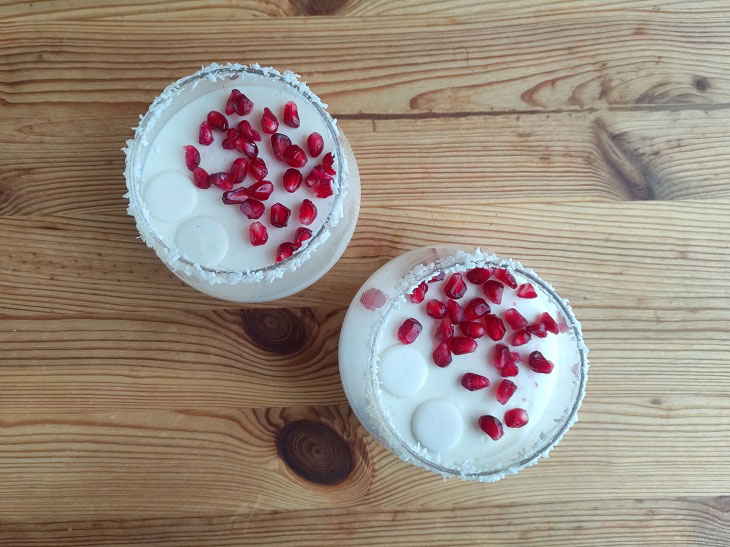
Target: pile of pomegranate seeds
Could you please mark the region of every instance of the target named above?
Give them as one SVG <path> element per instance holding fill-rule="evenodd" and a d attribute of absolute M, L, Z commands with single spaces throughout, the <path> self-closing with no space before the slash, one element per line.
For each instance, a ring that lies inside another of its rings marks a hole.
<path fill-rule="evenodd" d="M 221 134 L 220 145 L 223 149 L 239 152 L 242 156 L 234 160 L 227 170 L 210 173 L 201 167 L 201 154 L 194 145 L 183 146 L 186 167 L 192 172 L 192 181 L 199 189 L 208 189 L 212 186 L 224 191 L 222 198 L 224 204 L 238 206 L 246 219 L 255 220 L 263 218 L 267 207 L 265 203 L 274 191 L 274 185 L 266 180 L 269 170 L 259 153 L 257 142 L 262 140 L 261 135 L 249 119 L 239 120 L 236 126 L 227 116 L 247 116 L 253 112 L 254 103 L 237 89 L 233 89 L 223 106 L 225 114 L 213 109 L 199 125 L 198 144 L 208 147 L 215 142 L 215 133 Z M 311 132 L 301 146 L 279 129 L 298 128 L 301 124 L 296 103 L 288 100 L 281 113 L 284 126 L 271 109 L 265 107 L 259 121 L 260 131 L 271 136 L 271 151 L 275 159 L 290 167 L 283 176 L 282 185 L 285 191 L 293 193 L 299 190 L 303 182 L 315 198 L 326 199 L 334 194 L 334 157 L 332 153 L 324 154 L 320 164 L 314 166 L 305 178 L 300 170 L 312 159 L 319 157 L 324 150 L 324 140 L 318 132 Z M 276 251 L 275 260 L 279 262 L 288 258 L 314 235 L 309 228 L 297 227 L 292 241 L 281 244 Z M 277 228 L 287 227 L 292 211 L 280 203 L 274 203 L 270 208 L 270 225 Z M 296 218 L 302 226 L 310 226 L 317 218 L 317 206 L 309 199 L 302 199 Z M 267 228 L 260 221 L 249 224 L 248 236 L 253 247 L 264 245 L 268 240 Z M 414 292 L 418 302 L 422 301 L 427 289 L 425 283 Z M 238 186 L 250 175 L 255 182 L 249 186 Z"/>

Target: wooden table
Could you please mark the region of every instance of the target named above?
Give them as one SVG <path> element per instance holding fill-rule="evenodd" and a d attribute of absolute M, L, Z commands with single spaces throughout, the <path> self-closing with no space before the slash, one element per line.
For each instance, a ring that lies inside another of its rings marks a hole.
<path fill-rule="evenodd" d="M 730 3 L 717 1 L 480 0 L 312 0 L 42 1 L 3 0 L 0 5 L 0 544 L 4 545 L 131 545 L 350 544 L 727 545 L 730 537 L 730 219 Z M 546 461 L 493 485 L 443 480 L 399 461 L 365 433 L 347 406 L 337 371 L 338 330 L 351 296 L 373 269 L 406 250 L 433 242 L 481 246 L 534 267 L 570 299 L 583 323 L 593 366 L 579 422 Z M 239 307 L 203 296 L 179 282 L 140 240 L 125 210 L 122 145 L 148 104 L 167 83 L 213 60 L 251 62 L 296 70 L 328 103 L 352 142 L 362 174 L 362 210 L 355 237 L 337 266 L 310 290 L 266 307 Z M 285 451 L 318 473 L 343 452 L 352 454 L 352 468 L 338 485 L 304 480 L 281 460 L 275 442 L 283 427 L 313 421 Z"/>

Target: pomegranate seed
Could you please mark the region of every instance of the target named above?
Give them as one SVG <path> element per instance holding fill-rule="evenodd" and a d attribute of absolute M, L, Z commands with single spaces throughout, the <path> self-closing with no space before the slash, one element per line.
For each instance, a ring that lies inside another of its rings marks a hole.
<path fill-rule="evenodd" d="M 261 141 L 261 135 L 253 128 L 248 120 L 243 120 L 237 125 L 240 135 L 250 141 Z"/>
<path fill-rule="evenodd" d="M 503 316 L 506 321 L 512 330 L 516 330 L 520 329 L 526 326 L 529 322 L 514 308 L 510 308 L 504 311 Z"/>
<path fill-rule="evenodd" d="M 435 339 L 441 342 L 446 342 L 453 337 L 454 331 L 453 323 L 446 317 L 441 320 L 438 326 L 434 335 Z"/>
<path fill-rule="evenodd" d="M 474 339 L 479 338 L 483 336 L 485 332 L 485 328 L 481 323 L 474 321 L 465 321 L 460 323 L 460 328 L 462 333 L 466 336 Z"/>
<path fill-rule="evenodd" d="M 312 187 L 312 191 L 315 196 L 319 198 L 327 198 L 333 195 L 334 191 L 331 185 L 331 181 L 319 181 Z"/>
<path fill-rule="evenodd" d="M 223 193 L 222 198 L 223 203 L 228 204 L 240 204 L 244 202 L 248 199 L 248 188 L 243 187 L 232 190 Z"/>
<path fill-rule="evenodd" d="M 300 186 L 303 180 L 302 175 L 298 170 L 291 168 L 284 173 L 282 181 L 284 187 L 288 192 L 292 193 L 296 191 Z"/>
<path fill-rule="evenodd" d="M 267 242 L 268 238 L 268 234 L 265 226 L 259 222 L 253 222 L 249 227 L 249 235 L 252 245 L 257 246 L 263 245 Z"/>
<path fill-rule="evenodd" d="M 496 369 L 501 371 L 508 365 L 516 363 L 519 359 L 519 355 L 515 352 L 510 352 L 507 346 L 503 344 L 496 344 L 494 348 L 493 357 L 493 363 Z"/>
<path fill-rule="evenodd" d="M 251 197 L 258 200 L 263 201 L 267 200 L 273 191 L 273 184 L 268 181 L 260 181 L 256 183 L 249 187 L 249 193 Z"/>
<path fill-rule="evenodd" d="M 441 367 L 445 367 L 449 365 L 452 361 L 451 351 L 450 351 L 448 342 L 444 341 L 437 346 L 432 355 L 433 361 L 437 366 Z"/>
<path fill-rule="evenodd" d="M 445 272 L 442 271 L 433 276 L 428 282 L 429 283 L 437 282 L 438 281 L 442 281 L 445 277 Z"/>
<path fill-rule="evenodd" d="M 511 340 L 511 345 L 516 346 L 520 346 L 526 344 L 531 339 L 531 335 L 524 328 L 513 333 Z"/>
<path fill-rule="evenodd" d="M 446 295 L 453 299 L 459 299 L 465 294 L 466 290 L 466 285 L 461 274 L 459 273 L 453 273 L 446 282 L 444 287 L 444 291 Z"/>
<path fill-rule="evenodd" d="M 491 314 L 486 314 L 484 318 L 486 333 L 493 341 L 498 341 L 502 339 L 506 331 L 504 324 L 501 319 L 496 316 Z"/>
<path fill-rule="evenodd" d="M 280 161 L 284 161 L 284 153 L 287 148 L 291 145 L 291 141 L 288 136 L 280 133 L 275 133 L 271 136 L 271 140 L 272 150 L 274 155 L 276 159 Z"/>
<path fill-rule="evenodd" d="M 548 332 L 555 334 L 559 334 L 559 328 L 557 323 L 548 312 L 543 312 L 540 317 L 539 320 L 545 327 Z"/>
<path fill-rule="evenodd" d="M 268 174 L 268 170 L 265 163 L 263 159 L 257 157 L 250 162 L 249 166 L 249 170 L 251 174 L 255 179 L 260 181 L 264 179 Z"/>
<path fill-rule="evenodd" d="M 237 129 L 231 128 L 226 131 L 226 138 L 222 141 L 221 145 L 224 149 L 231 150 L 236 147 L 236 139 L 240 137 Z"/>
<path fill-rule="evenodd" d="M 478 268 L 480 267 L 469 270 L 466 274 L 466 277 L 471 283 L 479 285 L 483 284 L 490 276 L 490 270 L 486 268 Z"/>
<path fill-rule="evenodd" d="M 505 379 L 500 382 L 497 388 L 496 393 L 496 399 L 500 404 L 505 405 L 514 393 L 517 388 L 516 384 L 510 380 Z"/>
<path fill-rule="evenodd" d="M 284 111 L 283 118 L 285 124 L 293 128 L 296 128 L 300 126 L 300 120 L 298 114 L 298 110 L 296 104 L 292 101 L 288 101 L 284 107 Z"/>
<path fill-rule="evenodd" d="M 532 325 L 528 325 L 525 330 L 532 335 L 541 338 L 545 338 L 547 335 L 547 330 L 545 324 L 541 323 L 539 323 Z"/>
<path fill-rule="evenodd" d="M 219 172 L 218 173 L 214 173 L 209 176 L 209 180 L 211 184 L 215 186 L 224 190 L 231 190 L 233 187 L 233 180 L 228 172 Z"/>
<path fill-rule="evenodd" d="M 420 303 L 424 301 L 425 295 L 428 290 L 428 285 L 424 282 L 417 286 L 409 296 L 411 303 Z"/>
<path fill-rule="evenodd" d="M 294 244 L 296 249 L 300 249 L 304 242 L 312 237 L 312 232 L 309 228 L 299 227 L 296 231 L 294 237 Z"/>
<path fill-rule="evenodd" d="M 432 317 L 438 319 L 444 318 L 447 312 L 447 308 L 439 300 L 433 299 L 428 301 L 426 308 L 427 314 Z"/>
<path fill-rule="evenodd" d="M 307 163 L 307 158 L 306 154 L 302 148 L 298 145 L 290 144 L 284 151 L 283 156 L 284 160 L 290 167 L 299 168 L 303 167 Z"/>
<path fill-rule="evenodd" d="M 318 157 L 321 153 L 323 149 L 324 144 L 322 136 L 318 132 L 314 132 L 309 135 L 307 141 L 307 145 L 309 153 L 311 157 Z"/>
<path fill-rule="evenodd" d="M 265 205 L 261 201 L 254 199 L 248 199 L 240 205 L 240 210 L 250 219 L 259 219 L 264 213 L 265 209 Z"/>
<path fill-rule="evenodd" d="M 517 376 L 519 370 L 516 363 L 509 363 L 500 371 L 501 377 L 512 377 Z"/>
<path fill-rule="evenodd" d="M 360 301 L 363 306 L 367 309 L 373 311 L 383 306 L 386 302 L 387 298 L 385 294 L 380 290 L 376 288 L 371 288 L 363 292 Z"/>
<path fill-rule="evenodd" d="M 483 389 L 490 385 L 488 378 L 484 376 L 478 374 L 472 373 L 467 373 L 462 376 L 461 383 L 462 386 L 471 391 Z"/>
<path fill-rule="evenodd" d="M 242 182 L 245 178 L 247 174 L 248 170 L 248 161 L 244 158 L 238 158 L 234 160 L 229 170 L 229 173 L 232 179 L 234 184 L 238 184 Z"/>
<path fill-rule="evenodd" d="M 241 115 L 248 115 L 252 111 L 254 104 L 248 97 L 241 93 L 236 99 L 233 105 L 236 114 Z"/>
<path fill-rule="evenodd" d="M 504 287 L 500 282 L 493 280 L 488 280 L 483 284 L 482 289 L 489 300 L 495 304 L 501 304 L 503 291 Z"/>
<path fill-rule="evenodd" d="M 224 115 L 217 111 L 210 111 L 207 116 L 207 122 L 212 129 L 219 131 L 224 132 L 228 130 L 228 122 Z"/>
<path fill-rule="evenodd" d="M 475 351 L 477 347 L 477 342 L 472 338 L 467 337 L 463 336 L 453 336 L 449 341 L 449 348 L 453 354 L 459 355 L 462 354 L 471 353 Z"/>
<path fill-rule="evenodd" d="M 289 242 L 285 242 L 280 244 L 277 250 L 276 259 L 276 263 L 280 262 L 292 256 L 296 249 L 293 243 Z"/>
<path fill-rule="evenodd" d="M 247 140 L 242 136 L 240 136 L 235 139 L 234 143 L 235 149 L 244 154 L 251 159 L 255 159 L 258 155 L 258 149 L 256 144 Z"/>
<path fill-rule="evenodd" d="M 209 189 L 211 185 L 209 174 L 203 168 L 198 167 L 193 170 L 193 181 L 196 187 L 203 189 Z"/>
<path fill-rule="evenodd" d="M 521 298 L 529 299 L 536 298 L 537 294 L 533 286 L 529 283 L 525 283 L 518 286 L 516 290 L 516 295 Z"/>
<path fill-rule="evenodd" d="M 415 318 L 409 318 L 404 321 L 398 330 L 397 336 L 400 342 L 404 344 L 411 344 L 418 336 L 422 330 L 422 325 Z"/>
<path fill-rule="evenodd" d="M 311 187 L 319 181 L 332 181 L 332 177 L 326 174 L 321 166 L 322 165 L 316 165 L 310 172 L 305 179 L 306 186 Z"/>
<path fill-rule="evenodd" d="M 227 100 L 225 107 L 225 114 L 230 115 L 234 114 L 234 105 L 237 98 L 241 95 L 240 91 L 236 89 L 232 89 L 232 90 Z"/>
<path fill-rule="evenodd" d="M 207 146 L 213 142 L 213 136 L 211 128 L 207 121 L 203 121 L 200 126 L 199 135 L 199 144 Z"/>
<path fill-rule="evenodd" d="M 193 145 L 187 145 L 183 147 L 185 154 L 185 160 L 187 168 L 192 171 L 199 166 L 200 162 L 200 155 L 198 151 Z"/>
<path fill-rule="evenodd" d="M 269 108 L 265 107 L 264 112 L 261 119 L 262 129 L 264 133 L 272 134 L 276 132 L 278 128 L 279 124 L 277 118 Z"/>
<path fill-rule="evenodd" d="M 528 360 L 528 364 L 529 368 L 538 373 L 542 373 L 546 374 L 552 372 L 554 366 L 552 362 L 548 360 L 538 351 L 534 351 L 529 355 Z"/>
<path fill-rule="evenodd" d="M 334 158 L 332 153 L 327 153 L 323 158 L 322 162 L 322 166 L 325 172 L 330 175 L 335 175 L 337 171 L 333 168 L 334 162 Z"/>
<path fill-rule="evenodd" d="M 271 214 L 270 219 L 272 226 L 280 228 L 287 226 L 289 217 L 291 212 L 289 208 L 286 207 L 280 203 L 276 203 L 271 206 L 270 210 Z"/>
<path fill-rule="evenodd" d="M 481 298 L 473 298 L 467 305 L 465 309 L 465 314 L 467 319 L 473 321 L 481 317 L 490 312 L 490 308 L 488 304 Z"/>
<path fill-rule="evenodd" d="M 522 427 L 528 423 L 528 416 L 527 412 L 523 409 L 519 408 L 515 408 L 510 410 L 505 413 L 504 418 L 504 422 L 507 427 L 514 428 L 518 428 Z"/>
<path fill-rule="evenodd" d="M 446 303 L 446 308 L 452 323 L 460 323 L 466 319 L 465 310 L 454 300 L 449 299 Z"/>
<path fill-rule="evenodd" d="M 314 203 L 308 199 L 304 199 L 300 206 L 299 213 L 299 220 L 301 224 L 306 225 L 311 225 L 316 218 L 317 214 L 317 209 Z"/>
<path fill-rule="evenodd" d="M 482 415 L 478 420 L 478 424 L 481 429 L 491 438 L 495 441 L 499 439 L 503 436 L 503 428 L 502 424 L 496 417 L 489 415 Z"/>
<path fill-rule="evenodd" d="M 517 287 L 517 283 L 514 277 L 508 270 L 504 269 L 496 269 L 493 274 L 497 279 L 501 281 L 506 285 L 514 289 Z"/>

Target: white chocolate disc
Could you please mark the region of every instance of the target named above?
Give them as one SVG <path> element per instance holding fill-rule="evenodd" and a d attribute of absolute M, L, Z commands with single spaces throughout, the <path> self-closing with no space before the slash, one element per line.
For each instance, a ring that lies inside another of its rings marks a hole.
<path fill-rule="evenodd" d="M 387 349 L 381 354 L 379 364 L 379 377 L 383 388 L 396 397 L 408 397 L 418 392 L 424 384 L 428 375 L 428 365 L 421 352 L 411 346 L 403 345 L 396 345 Z"/>
<path fill-rule="evenodd" d="M 443 453 L 454 447 L 461 439 L 464 429 L 464 421 L 460 412 L 454 404 L 444 399 L 430 399 L 421 404 L 416 410 L 412 419 L 412 429 L 414 436 L 419 443 L 430 450 Z"/>
<path fill-rule="evenodd" d="M 198 193 L 189 175 L 174 171 L 164 171 L 155 176 L 146 186 L 144 190 L 144 201 L 151 215 L 158 220 L 164 222 L 176 222 L 181 220 L 191 213 L 197 204 Z"/>
<path fill-rule="evenodd" d="M 183 256 L 203 266 L 214 267 L 219 264 L 226 254 L 229 247 L 229 238 L 225 228 L 219 221 L 210 217 L 200 216 L 186 220 L 176 232 L 176 243 Z"/>

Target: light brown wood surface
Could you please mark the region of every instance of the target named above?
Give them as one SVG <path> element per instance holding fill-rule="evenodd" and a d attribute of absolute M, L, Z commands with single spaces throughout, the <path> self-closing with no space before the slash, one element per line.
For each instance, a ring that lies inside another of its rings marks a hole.
<path fill-rule="evenodd" d="M 724 1 L 453 1 L 109 1 L 78 0 L 29 2 L 2 0 L 0 9 L 0 545 L 241 545 L 245 544 L 360 545 L 727 545 L 730 537 L 730 161 L 730 6 Z M 548 278 L 575 307 L 591 350 L 590 380 L 579 421 L 547 460 L 493 485 L 445 481 L 400 462 L 365 433 L 347 405 L 337 371 L 337 333 L 350 297 L 377 266 L 411 248 L 438 242 L 478 245 L 522 261 Z M 362 175 L 362 211 L 355 236 L 342 259 L 322 280 L 298 295 L 266 305 L 237 307 L 186 288 L 137 238 L 133 220 L 125 214 L 122 145 L 148 104 L 166 83 L 211 61 L 255 61 L 295 70 L 327 101 L 352 143 Z M 327 486 L 302 479 L 280 458 L 275 439 L 282 427 L 299 419 L 325 424 L 351 448 L 353 470 L 341 484 Z"/>

